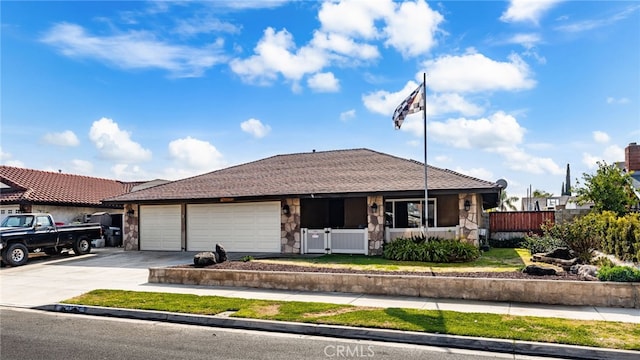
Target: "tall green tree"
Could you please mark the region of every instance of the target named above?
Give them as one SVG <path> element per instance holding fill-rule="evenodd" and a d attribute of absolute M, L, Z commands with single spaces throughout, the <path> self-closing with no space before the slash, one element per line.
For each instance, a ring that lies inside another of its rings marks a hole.
<path fill-rule="evenodd" d="M 590 202 L 594 202 L 593 209 L 598 212 L 607 211 L 615 212 L 619 216 L 628 213 L 631 207 L 636 201 L 632 188 L 631 176 L 618 167 L 614 164 L 609 165 L 605 162 L 597 162 L 598 168 L 595 175 L 583 173 L 583 185 L 578 182 L 577 197 L 579 204 L 584 204 Z"/>
<path fill-rule="evenodd" d="M 516 211 L 517 209 L 514 203 L 518 201 L 519 199 L 518 197 L 514 196 L 509 196 L 505 190 L 503 189 L 500 194 L 500 196 L 498 206 L 498 210 L 501 211 Z"/>

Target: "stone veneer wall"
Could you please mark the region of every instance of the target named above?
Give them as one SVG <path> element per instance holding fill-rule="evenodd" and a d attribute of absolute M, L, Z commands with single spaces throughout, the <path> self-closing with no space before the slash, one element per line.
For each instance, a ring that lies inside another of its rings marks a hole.
<path fill-rule="evenodd" d="M 300 218 L 300 198 L 290 198 L 281 201 L 281 208 L 285 205 L 289 206 L 290 213 L 288 216 L 281 213 L 281 253 L 291 253 L 300 254 L 301 242 L 300 235 L 301 237 Z"/>
<path fill-rule="evenodd" d="M 367 196 L 368 227 L 369 255 L 380 255 L 383 249 L 382 248 L 384 237 L 384 202 L 382 196 Z M 371 207 L 375 202 L 377 205 L 377 211 L 374 213 Z"/>
<path fill-rule="evenodd" d="M 479 245 L 478 229 L 481 222 L 482 206 L 479 194 L 473 194 L 459 193 L 459 218 L 460 232 L 461 239 L 477 246 Z M 468 212 L 464 208 L 464 204 L 465 200 L 470 201 L 471 206 Z"/>
<path fill-rule="evenodd" d="M 123 244 L 124 250 L 139 250 L 139 245 L 138 241 L 139 237 L 139 230 L 138 226 L 139 222 L 139 206 L 131 204 L 126 204 L 124 210 L 124 214 L 122 234 L 123 236 Z M 127 211 L 134 210 L 133 215 L 129 215 Z"/>

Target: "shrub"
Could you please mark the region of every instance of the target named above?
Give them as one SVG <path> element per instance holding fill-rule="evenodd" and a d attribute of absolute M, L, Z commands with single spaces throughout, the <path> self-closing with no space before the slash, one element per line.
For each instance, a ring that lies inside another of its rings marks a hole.
<path fill-rule="evenodd" d="M 243 256 L 240 260 L 244 262 L 249 262 L 254 260 L 254 258 L 252 256 L 248 255 L 247 256 Z"/>
<path fill-rule="evenodd" d="M 443 263 L 450 262 L 463 262 L 475 260 L 480 256 L 480 252 L 474 245 L 455 240 L 447 240 L 436 238 L 425 239 L 423 236 L 420 241 L 416 241 L 417 237 L 412 237 L 408 238 L 399 238 L 391 242 L 384 245 L 383 254 L 383 258 L 400 261 L 414 261 Z"/>
<path fill-rule="evenodd" d="M 623 260 L 636 262 L 640 260 L 640 214 L 636 213 L 626 215 L 618 217 L 612 212 L 605 211 L 601 213 L 595 213 L 588 215 L 593 218 L 596 225 L 596 234 L 600 242 L 601 248 L 604 252 L 614 255 Z"/>
<path fill-rule="evenodd" d="M 524 240 L 522 243 L 522 247 L 528 249 L 531 255 L 538 253 L 543 253 L 551 251 L 559 247 L 563 247 L 568 246 L 561 240 L 548 235 L 529 234 L 525 236 Z"/>
<path fill-rule="evenodd" d="M 583 263 L 589 263 L 593 256 L 594 251 L 600 247 L 600 241 L 597 236 L 597 219 L 593 216 L 588 215 L 583 217 L 577 218 L 570 222 L 559 224 L 555 224 L 551 226 L 548 224 L 543 225 L 542 228 L 544 234 L 563 241 L 567 247 L 576 253 L 576 257 Z"/>
<path fill-rule="evenodd" d="M 516 237 L 518 238 L 502 239 L 489 239 L 489 246 L 495 248 L 522 248 L 525 241 L 525 238 L 521 237 Z"/>
<path fill-rule="evenodd" d="M 597 274 L 598 279 L 602 281 L 625 282 L 640 282 L 640 270 L 627 266 L 616 266 L 612 267 L 604 267 L 600 269 Z"/>

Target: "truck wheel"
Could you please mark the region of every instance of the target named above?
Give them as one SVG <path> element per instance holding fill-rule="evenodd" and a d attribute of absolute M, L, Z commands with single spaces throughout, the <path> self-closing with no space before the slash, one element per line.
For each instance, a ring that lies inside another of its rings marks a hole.
<path fill-rule="evenodd" d="M 2 257 L 3 261 L 7 264 L 14 266 L 20 266 L 26 264 L 28 260 L 28 250 L 26 246 L 20 243 L 16 243 L 9 245 L 7 249 L 3 252 Z"/>
<path fill-rule="evenodd" d="M 76 256 L 77 255 L 82 255 L 90 253 L 91 249 L 91 241 L 86 238 L 83 237 L 76 240 L 73 245 L 73 250 Z"/>

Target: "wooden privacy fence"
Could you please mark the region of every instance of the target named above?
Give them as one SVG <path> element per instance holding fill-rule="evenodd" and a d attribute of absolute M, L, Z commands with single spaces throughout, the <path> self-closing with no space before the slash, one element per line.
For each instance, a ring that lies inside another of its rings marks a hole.
<path fill-rule="evenodd" d="M 541 233 L 540 226 L 549 220 L 553 224 L 555 220 L 555 211 L 520 211 L 516 212 L 490 212 L 489 215 L 491 233 L 502 232 L 530 232 Z"/>

